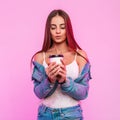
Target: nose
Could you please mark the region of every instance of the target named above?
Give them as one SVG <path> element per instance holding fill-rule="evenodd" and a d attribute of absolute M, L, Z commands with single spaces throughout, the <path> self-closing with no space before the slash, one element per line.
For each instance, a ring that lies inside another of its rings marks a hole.
<path fill-rule="evenodd" d="M 56 31 L 57 35 L 58 34 L 61 32 L 60 28 L 57 28 Z"/>

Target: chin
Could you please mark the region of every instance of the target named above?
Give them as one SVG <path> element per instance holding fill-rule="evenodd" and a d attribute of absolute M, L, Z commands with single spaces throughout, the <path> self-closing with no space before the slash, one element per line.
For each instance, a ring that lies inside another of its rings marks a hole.
<path fill-rule="evenodd" d="M 67 40 L 55 40 L 54 42 L 58 44 L 63 43 Z"/>

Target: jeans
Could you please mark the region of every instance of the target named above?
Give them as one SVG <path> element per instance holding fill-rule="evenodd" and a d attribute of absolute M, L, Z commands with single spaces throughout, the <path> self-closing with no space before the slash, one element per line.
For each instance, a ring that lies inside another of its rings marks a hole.
<path fill-rule="evenodd" d="M 41 104 L 38 109 L 38 119 L 36 120 L 83 120 L 82 111 L 81 107 L 79 106 L 81 105 L 72 106 L 74 107 L 60 108 L 51 108 L 46 106 L 42 104 Z"/>

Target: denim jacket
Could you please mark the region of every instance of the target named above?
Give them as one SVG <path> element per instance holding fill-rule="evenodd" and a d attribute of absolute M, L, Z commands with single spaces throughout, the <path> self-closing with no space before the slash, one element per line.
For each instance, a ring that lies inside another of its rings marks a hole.
<path fill-rule="evenodd" d="M 88 94 L 89 86 L 89 80 L 91 79 L 90 68 L 91 67 L 89 62 L 87 62 L 80 73 L 79 74 L 77 78 L 75 80 L 70 77 L 67 77 L 66 82 L 62 84 L 61 83 L 61 88 L 62 92 L 68 95 L 77 100 L 82 100 L 86 98 Z M 32 75 L 32 79 L 34 82 L 34 92 L 38 98 L 42 99 L 48 97 L 53 94 L 57 87 L 58 83 L 59 82 L 54 83 L 54 84 L 50 82 L 47 75 L 46 74 L 44 66 L 40 64 L 37 62 L 33 61 L 34 68 L 33 71 Z"/>

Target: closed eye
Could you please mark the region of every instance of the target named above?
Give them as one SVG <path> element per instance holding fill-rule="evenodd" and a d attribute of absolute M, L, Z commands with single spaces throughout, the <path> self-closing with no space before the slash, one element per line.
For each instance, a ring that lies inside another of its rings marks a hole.
<path fill-rule="evenodd" d="M 63 29 L 65 29 L 65 27 L 66 29 L 65 24 L 60 24 L 60 28 Z"/>
<path fill-rule="evenodd" d="M 51 27 L 52 30 L 57 29 L 55 27 Z"/>
<path fill-rule="evenodd" d="M 63 23 L 59 25 L 60 30 L 61 29 L 65 29 L 66 27 L 64 23 Z M 53 30 L 57 28 L 57 25 L 53 24 L 52 23 L 50 28 Z"/>

